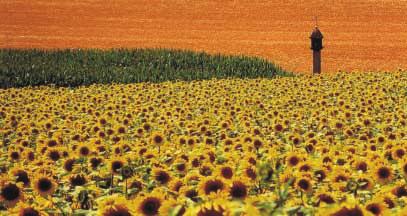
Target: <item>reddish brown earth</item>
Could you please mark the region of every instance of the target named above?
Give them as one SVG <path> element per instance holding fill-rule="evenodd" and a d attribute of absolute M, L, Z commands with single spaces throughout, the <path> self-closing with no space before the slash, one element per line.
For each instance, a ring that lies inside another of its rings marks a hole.
<path fill-rule="evenodd" d="M 309 35 L 314 25 L 314 16 L 318 15 L 320 28 L 325 36 L 325 48 L 323 52 L 323 70 L 328 71 L 360 69 L 358 70 L 393 70 L 399 67 L 407 68 L 407 0 L 401 0 L 312 0 L 308 1 L 280 0 L 269 1 L 195 0 L 139 0 L 135 1 L 115 0 L 105 1 L 93 0 L 0 0 L 0 47 L 27 48 L 50 48 L 87 47 L 100 48 L 123 47 L 165 47 L 204 50 L 211 53 L 241 54 L 261 56 L 274 61 L 287 69 L 302 72 L 310 72 L 311 54 L 309 47 Z"/>

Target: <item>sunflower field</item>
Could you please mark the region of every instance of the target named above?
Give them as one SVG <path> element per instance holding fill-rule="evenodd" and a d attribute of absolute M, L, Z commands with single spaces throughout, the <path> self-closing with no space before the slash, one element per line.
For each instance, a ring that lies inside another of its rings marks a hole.
<path fill-rule="evenodd" d="M 407 72 L 401 70 L 394 72 L 370 73 L 348 73 L 314 76 L 247 79 L 238 78 L 129 84 L 96 84 L 84 87 L 70 88 L 49 86 L 0 89 L 0 215 L 101 215 L 105 216 L 152 215 L 196 215 L 201 216 L 238 215 L 407 215 Z"/>

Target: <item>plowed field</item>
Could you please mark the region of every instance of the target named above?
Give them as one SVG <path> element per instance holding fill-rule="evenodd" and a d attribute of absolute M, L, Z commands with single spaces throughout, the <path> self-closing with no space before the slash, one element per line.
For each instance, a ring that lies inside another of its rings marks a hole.
<path fill-rule="evenodd" d="M 323 67 L 324 71 L 349 70 L 393 70 L 399 67 L 407 68 L 407 17 L 404 13 L 407 9 L 407 1 L 373 0 L 323 0 L 303 1 L 285 0 L 263 1 L 157 0 L 141 0 L 133 1 L 119 0 L 111 1 L 89 0 L 56 1 L 42 0 L 0 0 L 0 47 L 27 48 L 50 48 L 87 47 L 100 48 L 123 47 L 160 47 L 183 48 L 206 51 L 211 53 L 240 54 L 262 56 L 274 61 L 287 69 L 300 72 L 310 72 L 311 53 L 309 46 L 309 35 L 314 25 L 314 16 L 318 15 L 319 25 L 325 36 L 325 48 L 323 52 Z"/>

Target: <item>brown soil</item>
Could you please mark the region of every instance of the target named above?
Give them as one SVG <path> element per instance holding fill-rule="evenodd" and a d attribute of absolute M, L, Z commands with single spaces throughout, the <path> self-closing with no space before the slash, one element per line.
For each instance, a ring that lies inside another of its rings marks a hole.
<path fill-rule="evenodd" d="M 351 70 L 393 70 L 400 67 L 407 68 L 407 1 L 383 0 L 312 0 L 308 1 L 290 0 L 261 1 L 203 0 L 139 0 L 135 1 L 115 0 L 106 1 L 96 0 L 0 0 L 0 47 L 27 48 L 54 48 L 87 47 L 100 48 L 123 47 L 165 47 L 204 50 L 211 53 L 241 54 L 261 56 L 274 61 L 287 69 L 302 72 L 310 72 L 311 55 L 309 35 L 314 25 L 314 16 L 318 15 L 320 29 L 324 34 L 323 67 L 324 71 Z"/>

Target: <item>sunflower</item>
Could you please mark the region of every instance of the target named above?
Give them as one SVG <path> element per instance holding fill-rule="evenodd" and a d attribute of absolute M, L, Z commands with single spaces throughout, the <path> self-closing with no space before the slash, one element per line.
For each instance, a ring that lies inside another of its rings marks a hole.
<path fill-rule="evenodd" d="M 177 144 L 181 145 L 179 146 L 184 146 L 187 142 L 187 137 L 183 136 L 179 136 L 178 139 L 178 143 Z"/>
<path fill-rule="evenodd" d="M 136 204 L 135 208 L 138 213 L 138 214 L 146 216 L 153 216 L 158 215 L 158 214 L 163 203 L 163 199 L 160 197 L 163 195 L 160 195 L 152 193 L 153 194 L 148 194 L 145 196 L 141 196 L 137 198 Z"/>
<path fill-rule="evenodd" d="M 187 216 L 218 216 L 229 215 L 233 215 L 232 211 L 238 207 L 235 204 L 222 199 L 216 199 L 212 201 L 204 203 L 195 207 L 189 208 L 187 210 L 185 214 Z"/>
<path fill-rule="evenodd" d="M 75 164 L 76 163 L 76 159 L 74 158 L 69 158 L 65 160 L 63 166 L 65 171 L 70 172 L 72 172 Z"/>
<path fill-rule="evenodd" d="M 278 177 L 279 177 L 279 182 L 283 183 L 281 184 L 286 184 L 290 183 L 290 186 L 293 186 L 295 182 L 296 177 L 292 172 L 287 169 L 288 170 L 284 170 Z"/>
<path fill-rule="evenodd" d="M 406 178 L 407 176 L 407 159 L 404 159 L 400 164 L 399 162 L 401 169 L 401 173 L 403 173 Z"/>
<path fill-rule="evenodd" d="M 243 211 L 245 214 L 243 215 L 261 215 L 261 213 L 259 209 L 258 209 L 256 205 L 257 201 L 256 200 L 247 202 L 248 199 L 251 199 L 249 198 L 247 198 L 244 206 L 243 207 Z"/>
<path fill-rule="evenodd" d="M 382 203 L 378 202 L 370 202 L 365 205 L 365 209 L 375 215 L 383 215 L 384 210 L 385 212 L 385 207 Z"/>
<path fill-rule="evenodd" d="M 16 184 L 8 182 L 3 182 L 2 184 L 1 182 L 0 193 L 0 201 L 4 202 L 7 207 L 14 207 L 19 201 L 24 199 L 24 195 L 23 192 Z"/>
<path fill-rule="evenodd" d="M 200 200 L 198 192 L 195 188 L 196 187 L 182 187 L 179 192 L 179 194 L 181 194 L 185 197 L 193 201 L 194 202 L 198 202 Z"/>
<path fill-rule="evenodd" d="M 405 197 L 407 197 L 407 185 L 400 183 L 399 183 L 391 190 L 392 194 L 398 198 Z"/>
<path fill-rule="evenodd" d="M 248 190 L 249 192 L 248 186 L 243 182 L 247 182 L 245 181 L 235 180 L 235 182 L 234 180 L 229 188 L 229 196 L 233 199 L 245 199 L 248 195 Z"/>
<path fill-rule="evenodd" d="M 59 144 L 58 143 L 56 140 L 52 139 L 48 140 L 47 139 L 46 145 L 51 148 L 54 147 L 55 147 Z"/>
<path fill-rule="evenodd" d="M 286 158 L 286 163 L 289 167 L 293 167 L 298 165 L 302 160 L 302 159 L 297 153 L 293 152 L 291 153 L 289 153 Z"/>
<path fill-rule="evenodd" d="M 24 216 L 48 216 L 48 215 L 45 211 L 41 211 L 41 209 L 36 206 L 27 204 L 28 203 L 19 202 L 15 207 L 8 210 L 9 215 Z"/>
<path fill-rule="evenodd" d="M 241 171 L 243 175 L 244 176 L 252 180 L 256 180 L 257 178 L 257 174 L 256 167 L 249 164 L 244 164 L 242 169 Z"/>
<path fill-rule="evenodd" d="M 31 181 L 29 175 L 29 173 L 22 168 L 17 167 L 11 170 L 11 175 L 15 177 L 16 183 L 20 182 L 23 183 L 24 187 L 28 187 L 29 186 Z"/>
<path fill-rule="evenodd" d="M 358 187 L 358 189 L 365 190 L 372 190 L 374 188 L 374 184 L 373 180 L 368 176 L 366 175 L 362 175 L 358 177 L 356 181 L 357 181 Z"/>
<path fill-rule="evenodd" d="M 227 191 L 227 184 L 222 179 L 215 177 L 207 177 L 199 182 L 199 193 L 204 196 L 215 195 L 220 195 L 225 196 Z"/>
<path fill-rule="evenodd" d="M 197 213 L 196 215 L 199 216 L 219 216 L 226 215 L 226 209 L 224 207 L 220 206 L 212 205 L 213 206 L 205 207 L 205 206 L 200 209 Z"/>
<path fill-rule="evenodd" d="M 110 162 L 110 169 L 113 174 L 120 174 L 121 172 L 121 170 L 124 166 L 126 162 L 123 158 L 117 158 L 117 157 L 109 160 Z"/>
<path fill-rule="evenodd" d="M 133 177 L 128 180 L 128 186 L 127 186 L 128 188 L 133 190 L 137 192 L 138 192 L 142 191 L 143 187 L 143 181 L 141 180 L 137 177 Z"/>
<path fill-rule="evenodd" d="M 215 140 L 213 138 L 209 137 L 205 137 L 204 143 L 209 146 L 211 146 L 215 144 Z"/>
<path fill-rule="evenodd" d="M 122 125 L 118 125 L 117 127 L 116 125 L 116 130 L 118 134 L 122 134 L 126 133 L 126 127 Z"/>
<path fill-rule="evenodd" d="M 253 145 L 257 150 L 261 148 L 264 144 L 264 141 L 258 138 L 255 138 L 253 141 Z"/>
<path fill-rule="evenodd" d="M 283 125 L 282 125 L 278 123 L 274 125 L 274 131 L 277 132 L 282 132 L 284 129 Z"/>
<path fill-rule="evenodd" d="M 308 162 L 302 162 L 297 166 L 299 167 L 299 171 L 304 172 L 308 172 L 312 170 L 312 165 Z"/>
<path fill-rule="evenodd" d="M 334 182 L 344 182 L 348 181 L 350 175 L 348 174 L 346 169 L 339 168 L 335 168 L 331 175 L 332 175 L 331 178 Z"/>
<path fill-rule="evenodd" d="M 171 191 L 179 192 L 180 188 L 185 184 L 180 180 L 178 179 L 174 179 L 170 181 L 169 185 L 169 189 L 173 190 Z"/>
<path fill-rule="evenodd" d="M 59 160 L 61 158 L 61 154 L 60 149 L 54 148 L 50 149 L 49 149 L 47 154 L 48 158 L 55 162 Z"/>
<path fill-rule="evenodd" d="M 189 137 L 187 140 L 188 147 L 189 146 L 194 146 L 195 142 L 196 144 L 196 139 L 192 138 L 194 137 Z"/>
<path fill-rule="evenodd" d="M 129 216 L 134 215 L 132 210 L 134 209 L 132 202 L 129 202 L 124 198 L 120 196 L 116 195 L 112 195 L 112 196 L 105 197 L 99 200 L 98 203 L 99 208 L 98 215 L 105 216 Z"/>
<path fill-rule="evenodd" d="M 18 161 L 21 157 L 21 156 L 20 152 L 16 150 L 13 150 L 9 152 L 9 159 L 12 161 Z"/>
<path fill-rule="evenodd" d="M 375 178 L 379 183 L 384 184 L 388 183 L 389 182 L 393 179 L 393 173 L 392 169 L 388 166 L 384 165 L 380 166 L 377 166 L 377 167 L 374 174 Z"/>
<path fill-rule="evenodd" d="M 230 126 L 230 125 L 229 121 L 224 121 L 220 122 L 220 128 L 224 129 L 228 129 Z"/>
<path fill-rule="evenodd" d="M 320 191 L 322 192 L 318 192 L 316 196 L 318 200 L 317 202 L 317 206 L 321 206 L 321 203 L 328 205 L 330 205 L 336 203 L 335 198 L 332 194 L 326 191 Z"/>
<path fill-rule="evenodd" d="M 368 162 L 367 162 L 360 160 L 354 163 L 354 165 L 355 169 L 359 171 L 365 172 L 367 171 L 369 166 Z"/>
<path fill-rule="evenodd" d="M 295 184 L 298 189 L 306 193 L 311 193 L 312 191 L 312 183 L 310 179 L 302 177 L 297 180 Z"/>
<path fill-rule="evenodd" d="M 374 199 L 381 203 L 388 209 L 392 209 L 396 207 L 396 203 L 397 197 L 390 193 L 379 193 Z"/>
<path fill-rule="evenodd" d="M 208 176 L 212 175 L 212 165 L 206 162 L 204 164 L 200 166 L 199 171 L 199 173 L 203 176 Z"/>
<path fill-rule="evenodd" d="M 71 175 L 69 179 L 71 186 L 75 187 L 78 186 L 82 186 L 86 184 L 87 183 L 87 179 L 85 175 L 78 173 L 80 174 L 75 174 Z"/>
<path fill-rule="evenodd" d="M 92 150 L 90 145 L 85 144 L 81 144 L 77 149 L 78 153 L 80 157 L 86 157 L 90 154 Z"/>
<path fill-rule="evenodd" d="M 336 216 L 350 216 L 348 215 L 357 216 L 364 216 L 365 214 L 365 210 L 364 212 L 363 208 L 362 208 L 357 205 L 352 205 L 346 206 L 347 205 L 337 208 L 339 209 L 333 210 L 332 210 L 333 212 L 329 214 L 325 214 L 325 215 Z"/>
<path fill-rule="evenodd" d="M 153 172 L 152 170 L 154 180 L 163 185 L 167 184 L 171 179 L 171 177 L 168 171 L 165 170 L 160 168 L 153 168 Z"/>
<path fill-rule="evenodd" d="M 196 168 L 200 166 L 202 163 L 200 159 L 201 158 L 196 157 L 192 159 L 191 162 L 192 167 Z"/>
<path fill-rule="evenodd" d="M 103 161 L 103 159 L 98 157 L 91 157 L 89 160 L 90 165 L 93 170 L 97 169 L 102 163 Z"/>
<path fill-rule="evenodd" d="M 159 210 L 159 215 L 168 215 L 181 216 L 185 214 L 186 209 L 184 205 L 180 204 L 176 200 L 172 199 L 166 199 L 163 203 Z"/>
<path fill-rule="evenodd" d="M 31 150 L 26 150 L 25 152 L 24 150 L 24 155 L 26 159 L 26 160 L 30 161 L 34 161 L 35 159 L 35 152 Z"/>
<path fill-rule="evenodd" d="M 327 171 L 325 169 L 322 169 L 314 171 L 314 175 L 315 179 L 319 182 L 322 182 L 327 176 Z"/>
<path fill-rule="evenodd" d="M 293 145 L 295 146 L 299 146 L 303 141 L 302 137 L 298 134 L 294 134 L 296 135 L 293 135 L 291 139 L 290 139 Z"/>
<path fill-rule="evenodd" d="M 227 165 L 221 165 L 223 166 L 219 166 L 217 170 L 217 175 L 222 177 L 226 179 L 231 179 L 233 177 L 234 173 L 234 172 L 231 166 Z"/>
<path fill-rule="evenodd" d="M 175 170 L 179 173 L 181 174 L 185 174 L 188 169 L 187 164 L 184 160 L 177 160 L 173 163 L 175 164 L 173 165 Z"/>
<path fill-rule="evenodd" d="M 156 132 L 152 134 L 151 137 L 151 141 L 154 145 L 159 146 L 163 145 L 165 141 L 165 138 L 163 134 L 159 132 Z"/>
<path fill-rule="evenodd" d="M 39 195 L 44 196 L 48 196 L 53 194 L 56 189 L 57 185 L 52 178 L 49 177 L 44 175 L 38 175 L 34 181 L 34 189 Z"/>

